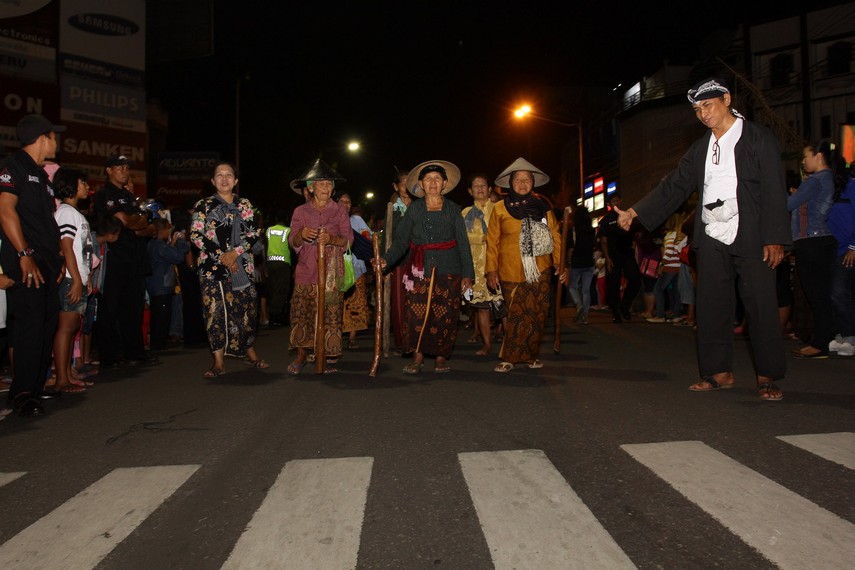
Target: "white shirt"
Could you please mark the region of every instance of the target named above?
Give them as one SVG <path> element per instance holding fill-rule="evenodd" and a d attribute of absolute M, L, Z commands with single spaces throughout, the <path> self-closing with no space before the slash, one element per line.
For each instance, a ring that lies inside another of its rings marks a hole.
<path fill-rule="evenodd" d="M 66 203 L 61 203 L 55 213 L 55 218 L 60 230 L 60 239 L 69 238 L 73 240 L 72 248 L 76 259 L 77 265 L 84 287 L 87 283 L 90 271 L 93 248 L 89 224 L 85 217 L 74 207 Z M 67 267 L 65 276 L 71 278 L 72 276 Z"/>
<path fill-rule="evenodd" d="M 737 118 L 734 123 L 726 133 L 716 140 L 715 136 L 711 135 L 705 165 L 704 192 L 704 203 L 709 204 L 719 200 L 724 201 L 736 197 L 737 183 L 737 177 L 735 159 L 735 146 L 740 139 L 743 129 L 743 120 Z M 713 164 L 713 148 L 717 142 L 719 146 L 718 157 L 718 164 Z"/>

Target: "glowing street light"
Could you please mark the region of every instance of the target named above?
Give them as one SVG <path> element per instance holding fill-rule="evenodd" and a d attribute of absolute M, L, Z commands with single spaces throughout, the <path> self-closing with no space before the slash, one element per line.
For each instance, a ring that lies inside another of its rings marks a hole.
<path fill-rule="evenodd" d="M 355 141 L 353 141 L 347 144 L 347 150 L 351 152 L 355 152 L 359 150 L 360 146 L 359 142 Z"/>
<path fill-rule="evenodd" d="M 367 200 L 369 200 L 373 199 L 375 195 L 373 192 L 369 191 L 370 192 L 366 192 L 365 196 Z"/>
<path fill-rule="evenodd" d="M 553 123 L 558 125 L 578 128 L 579 161 L 580 195 L 584 196 L 584 181 L 583 158 L 583 148 L 582 129 L 581 122 L 569 123 L 559 121 L 538 115 L 532 112 L 532 108 L 527 104 L 523 104 L 512 113 L 519 119 L 529 116 L 533 118 Z"/>

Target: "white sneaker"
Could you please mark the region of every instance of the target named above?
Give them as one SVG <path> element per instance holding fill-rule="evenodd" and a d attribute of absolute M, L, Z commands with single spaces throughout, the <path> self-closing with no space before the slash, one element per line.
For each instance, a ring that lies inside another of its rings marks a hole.
<path fill-rule="evenodd" d="M 831 352 L 838 352 L 841 347 L 846 344 L 842 336 L 843 335 L 838 334 L 834 339 L 830 341 L 828 349 Z"/>
<path fill-rule="evenodd" d="M 837 350 L 837 356 L 855 356 L 855 345 L 845 342 L 840 344 Z"/>

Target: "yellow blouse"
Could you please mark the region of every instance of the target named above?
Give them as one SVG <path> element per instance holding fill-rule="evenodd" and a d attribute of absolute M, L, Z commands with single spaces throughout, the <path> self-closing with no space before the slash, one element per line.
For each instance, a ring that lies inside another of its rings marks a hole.
<path fill-rule="evenodd" d="M 520 251 L 519 238 L 522 222 L 509 214 L 502 200 L 495 204 L 488 226 L 485 271 L 487 273 L 498 271 L 500 281 L 504 281 L 520 283 L 526 281 Z M 561 238 L 556 219 L 552 211 L 547 211 L 547 224 L 551 232 L 554 246 L 551 254 L 537 257 L 537 266 L 541 273 L 550 265 L 556 268 L 560 266 Z"/>
<path fill-rule="evenodd" d="M 501 291 L 494 293 L 487 288 L 485 267 L 487 246 L 487 237 L 480 220 L 476 220 L 471 228 L 467 224 L 467 234 L 472 255 L 475 274 L 475 278 L 472 286 L 473 292 L 472 303 L 480 303 L 503 299 Z M 474 207 L 484 214 L 484 222 L 489 224 L 495 204 L 488 200 L 483 207 L 476 203 L 466 208 L 461 212 L 464 219 Z"/>

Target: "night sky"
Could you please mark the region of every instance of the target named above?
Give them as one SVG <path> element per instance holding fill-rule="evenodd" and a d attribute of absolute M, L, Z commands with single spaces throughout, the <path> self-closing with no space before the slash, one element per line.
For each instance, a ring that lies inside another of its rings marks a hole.
<path fill-rule="evenodd" d="M 338 188 L 354 193 L 356 203 L 367 188 L 382 193 L 381 204 L 387 201 L 396 166 L 404 170 L 426 159 L 444 159 L 457 163 L 465 176 L 477 170 L 494 176 L 517 156 L 524 156 L 556 178 L 560 151 L 575 131 L 535 119 L 522 124 L 511 117 L 511 110 L 523 100 L 559 120 L 573 122 L 617 94 L 611 90 L 621 82 L 624 88 L 655 72 L 666 59 L 675 64 L 690 64 L 704 53 L 703 39 L 714 29 L 734 29 L 737 23 L 766 21 L 798 13 L 799 9 L 778 9 L 772 16 L 746 3 L 724 2 L 712 5 L 694 3 L 524 2 L 396 3 L 397 9 L 381 2 L 350 2 L 340 7 L 333 3 L 271 3 L 262 13 L 243 9 L 248 3 L 215 0 L 215 55 L 190 61 L 148 64 L 149 96 L 158 98 L 170 113 L 169 150 L 214 150 L 233 161 L 236 78 L 250 74 L 241 87 L 241 191 L 257 204 L 270 209 L 294 201 L 286 182 L 301 173 L 320 154 L 349 180 Z M 346 155 L 342 147 L 353 138 L 363 145 L 359 155 Z M 451 195 L 461 203 L 469 200 L 462 188 Z M 740 12 L 727 6 L 745 6 Z"/>

